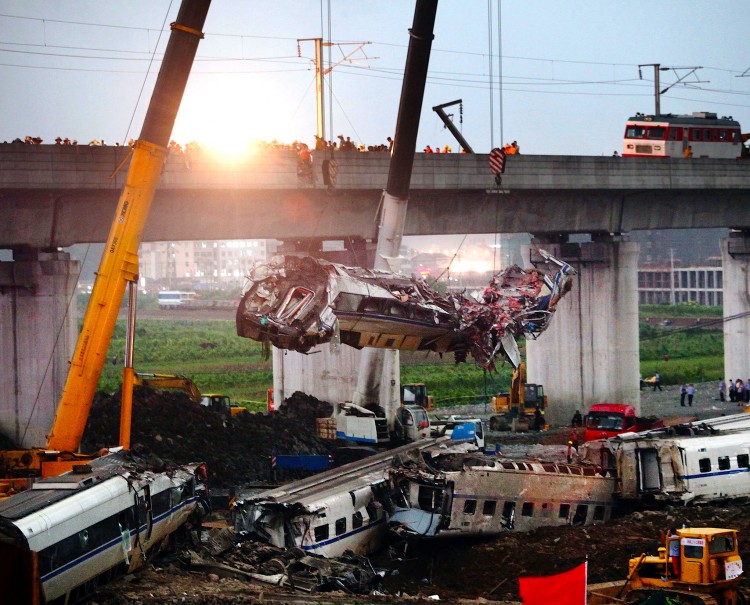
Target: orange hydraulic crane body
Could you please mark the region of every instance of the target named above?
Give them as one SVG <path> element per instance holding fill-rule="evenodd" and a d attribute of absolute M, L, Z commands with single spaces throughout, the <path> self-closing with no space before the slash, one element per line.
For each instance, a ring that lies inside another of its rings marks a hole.
<path fill-rule="evenodd" d="M 37 469 L 46 477 L 69 469 L 82 459 L 77 453 L 88 418 L 96 387 L 104 365 L 126 286 L 138 280 L 138 248 L 165 159 L 172 130 L 196 52 L 211 0 L 183 0 L 176 22 L 172 24 L 172 30 L 139 140 L 135 143 L 125 183 L 105 247 L 56 415 L 45 449 L 8 452 L 0 452 L 0 465 L 5 466 L 6 474 L 33 475 Z M 129 422 L 130 412 L 126 407 L 128 398 L 132 403 L 132 387 L 126 393 L 127 385 L 133 385 L 133 367 L 125 369 L 122 419 Z M 121 431 L 121 445 L 129 447 L 129 425 L 124 439 Z"/>

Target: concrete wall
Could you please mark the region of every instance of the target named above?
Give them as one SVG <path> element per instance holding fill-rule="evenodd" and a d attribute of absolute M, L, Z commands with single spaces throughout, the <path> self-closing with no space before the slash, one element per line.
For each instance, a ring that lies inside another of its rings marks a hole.
<path fill-rule="evenodd" d="M 296 391 L 300 391 L 324 401 L 334 404 L 353 401 L 357 385 L 357 378 L 363 352 L 350 346 L 325 344 L 314 348 L 307 354 L 281 350 L 273 347 L 272 352 L 274 379 L 275 401 L 278 407 L 283 398 L 288 398 Z M 380 402 L 390 420 L 394 417 L 399 398 L 400 372 L 398 351 L 391 351 L 385 357 L 383 364 L 383 375 L 390 382 L 380 386 Z M 390 385 L 391 380 L 395 381 L 395 385 Z"/>
<path fill-rule="evenodd" d="M 66 253 L 57 252 L 51 253 L 40 252 L 11 262 L 0 263 L 0 380 L 0 431 L 21 447 L 43 447 L 46 443 L 46 436 L 53 423 L 57 404 L 63 389 L 77 334 L 77 320 L 75 302 L 75 290 L 79 269 L 79 262 L 70 260 Z"/>
<path fill-rule="evenodd" d="M 531 383 L 543 384 L 548 398 L 547 422 L 554 425 L 567 425 L 577 408 L 584 414 L 593 403 L 605 402 L 628 403 L 640 408 L 637 280 L 638 244 L 627 241 L 614 241 L 606 244 L 608 263 L 572 263 L 578 272 L 573 289 L 560 303 L 550 326 L 538 339 L 527 343 L 527 380 Z"/>

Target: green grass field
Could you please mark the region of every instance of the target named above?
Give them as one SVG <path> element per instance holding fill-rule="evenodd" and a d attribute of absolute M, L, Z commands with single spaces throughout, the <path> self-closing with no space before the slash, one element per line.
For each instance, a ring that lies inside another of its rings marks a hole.
<path fill-rule="evenodd" d="M 272 387 L 272 368 L 270 359 L 265 359 L 259 343 L 236 336 L 234 322 L 227 320 L 138 320 L 135 342 L 135 369 L 140 372 L 179 374 L 189 376 L 203 392 L 219 392 L 229 395 L 234 401 L 246 402 L 251 409 L 264 409 L 267 389 Z M 667 329 L 641 323 L 641 370 L 644 377 L 652 376 L 658 369 L 665 384 L 718 380 L 723 372 L 723 349 L 721 325 L 685 330 Z M 401 352 L 401 383 L 416 382 L 426 383 L 438 406 L 483 401 L 494 393 L 509 389 L 511 370 L 507 364 L 500 366 L 496 373 L 488 373 L 473 363 L 454 364 L 452 355 L 441 358 L 434 354 Z M 98 389 L 111 392 L 120 389 L 124 346 L 124 323 L 119 321 L 109 351 L 109 360 L 117 358 L 116 362 L 105 365 Z M 665 317 L 691 316 L 696 317 L 716 317 L 716 310 L 684 305 L 677 307 L 647 307 L 641 310 L 642 316 L 657 317 L 659 312 L 674 314 Z"/>

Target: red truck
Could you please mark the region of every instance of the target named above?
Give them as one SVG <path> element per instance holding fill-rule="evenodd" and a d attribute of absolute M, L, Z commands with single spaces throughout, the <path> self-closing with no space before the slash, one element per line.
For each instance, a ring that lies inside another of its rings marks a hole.
<path fill-rule="evenodd" d="M 608 403 L 593 404 L 584 421 L 585 430 L 584 435 L 584 441 L 608 438 L 626 432 L 638 432 L 665 426 L 663 420 L 655 417 L 642 418 L 636 416 L 635 409 L 632 405 Z"/>

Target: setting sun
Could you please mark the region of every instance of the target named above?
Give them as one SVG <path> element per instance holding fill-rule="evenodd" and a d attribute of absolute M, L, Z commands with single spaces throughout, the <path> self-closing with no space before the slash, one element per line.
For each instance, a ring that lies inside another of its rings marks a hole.
<path fill-rule="evenodd" d="M 192 141 L 226 160 L 239 159 L 252 151 L 254 142 L 260 140 L 269 142 L 275 139 L 284 142 L 290 142 L 297 137 L 289 133 L 289 120 L 282 115 L 286 110 L 284 102 L 270 103 L 267 96 L 259 97 L 257 86 L 250 86 L 237 81 L 212 79 L 187 91 L 176 121 L 172 138 L 182 144 Z"/>

